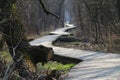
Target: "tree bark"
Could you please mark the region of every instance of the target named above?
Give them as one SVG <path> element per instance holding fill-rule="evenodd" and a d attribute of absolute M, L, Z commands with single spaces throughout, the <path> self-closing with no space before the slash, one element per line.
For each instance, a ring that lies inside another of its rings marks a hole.
<path fill-rule="evenodd" d="M 31 46 L 27 40 L 24 34 L 25 31 L 19 20 L 18 16 L 17 18 L 16 9 L 16 0 L 2 0 L 0 3 L 1 4 L 5 4 L 2 6 L 0 6 L 2 13 L 4 13 L 3 16 L 4 16 L 3 19 L 6 18 L 9 20 L 5 22 L 0 25 L 2 33 L 4 33 L 3 36 L 3 37 L 7 44 L 9 48 L 9 51 L 13 59 L 13 60 L 16 64 L 16 69 L 18 69 L 19 73 L 21 76 L 26 78 L 27 77 L 32 79 L 32 75 L 31 74 L 36 72 L 36 68 L 35 65 L 39 62 L 45 63 L 46 62 L 52 57 L 53 53 L 53 52 L 52 48 L 48 48 L 43 46 Z M 17 60 L 19 60 L 21 56 L 23 56 L 21 60 L 19 61 Z"/>

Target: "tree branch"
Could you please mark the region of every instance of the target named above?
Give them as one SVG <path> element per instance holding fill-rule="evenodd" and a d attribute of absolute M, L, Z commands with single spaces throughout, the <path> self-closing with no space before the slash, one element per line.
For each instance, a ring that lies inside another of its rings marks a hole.
<path fill-rule="evenodd" d="M 51 12 L 47 10 L 47 9 L 44 4 L 42 0 L 39 0 L 40 3 L 43 9 L 48 16 L 50 14 L 58 18 L 61 18 L 59 16 L 54 13 Z"/>
<path fill-rule="evenodd" d="M 3 80 L 8 80 L 8 79 L 14 70 L 17 63 L 21 61 L 23 57 L 23 55 L 21 55 L 19 59 L 15 62 L 12 62 L 7 68 L 4 75 Z"/>

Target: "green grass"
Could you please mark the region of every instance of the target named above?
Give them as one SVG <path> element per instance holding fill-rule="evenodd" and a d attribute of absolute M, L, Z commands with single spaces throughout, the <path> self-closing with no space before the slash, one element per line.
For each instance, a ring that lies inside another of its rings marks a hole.
<path fill-rule="evenodd" d="M 39 63 L 37 64 L 38 70 L 42 69 L 47 70 L 47 69 L 52 70 L 62 70 L 67 71 L 73 67 L 74 66 L 76 65 L 72 63 L 66 64 L 62 64 L 55 61 L 51 61 L 49 62 L 43 66 L 42 67 L 41 63 Z"/>
<path fill-rule="evenodd" d="M 64 80 L 62 78 L 65 78 L 67 76 L 66 74 L 68 73 L 69 70 L 74 66 L 76 65 L 72 63 L 69 63 L 69 64 L 62 64 L 55 61 L 50 61 L 50 62 L 48 62 L 47 64 L 44 65 L 41 65 L 41 63 L 39 63 L 37 64 L 37 71 L 38 71 L 38 73 L 42 73 L 42 74 L 47 75 L 49 74 L 49 75 L 52 75 L 53 73 L 52 72 L 56 71 L 54 74 L 55 76 L 56 77 L 59 76 L 59 78 L 61 78 L 60 80 Z M 64 77 L 61 77 L 61 76 L 64 76 Z M 59 80 L 56 78 L 56 80 Z M 59 75 L 60 75 L 60 76 Z"/>
<path fill-rule="evenodd" d="M 63 80 L 61 79 L 67 76 L 68 75 L 64 75 L 67 74 L 68 71 L 74 66 L 76 65 L 73 63 L 65 64 L 59 63 L 55 61 L 49 61 L 49 62 L 43 65 L 41 64 L 43 63 L 38 63 L 37 66 L 37 73 L 41 75 L 47 76 L 51 76 L 57 80 L 58 80 L 59 77 L 60 79 L 61 80 Z M 6 51 L 2 51 L 0 54 L 0 55 L 1 60 L 4 60 L 5 63 L 8 64 L 12 61 L 12 59 L 10 55 L 8 50 L 4 50 Z M 14 74 L 15 74 L 14 79 L 17 80 L 20 78 L 20 77 L 17 71 L 15 71 Z"/>
<path fill-rule="evenodd" d="M 72 67 L 76 65 L 77 64 L 71 63 L 67 64 L 63 64 L 55 61 L 49 61 L 49 62 L 43 65 L 40 63 L 37 64 L 37 67 L 38 71 L 39 71 L 43 70 L 41 71 L 46 70 L 44 71 L 49 70 L 49 71 L 56 70 L 62 70 L 66 72 L 66 71 L 70 71 L 68 70 L 72 68 Z M 4 50 L 6 51 L 2 51 L 0 56 L 1 56 L 2 59 L 7 63 L 8 63 L 12 61 L 12 57 L 10 55 L 8 50 Z"/>

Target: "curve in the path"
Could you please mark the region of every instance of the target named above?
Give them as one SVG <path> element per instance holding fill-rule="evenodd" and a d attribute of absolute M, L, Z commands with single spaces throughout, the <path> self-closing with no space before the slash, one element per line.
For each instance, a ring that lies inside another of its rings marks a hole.
<path fill-rule="evenodd" d="M 42 37 L 34 40 L 29 42 L 31 43 L 29 44 L 36 46 L 41 45 L 48 46 L 52 46 L 52 42 L 59 38 L 60 36 L 65 35 L 70 35 L 70 33 L 64 31 L 66 31 L 70 29 L 76 28 L 77 27 L 71 24 L 66 24 L 65 23 L 66 27 L 58 29 L 54 31 L 50 32 L 50 34 Z"/>
<path fill-rule="evenodd" d="M 53 46 L 52 43 L 54 41 L 59 37 L 62 35 L 68 35 L 71 33 L 65 32 L 65 31 L 72 28 L 76 28 L 75 27 L 74 25 L 66 24 L 68 27 L 62 28 L 54 31 L 49 34 L 56 34 L 54 35 L 47 35 L 41 38 L 36 39 L 30 42 L 31 45 L 42 45 L 50 47 L 53 47 L 55 54 L 56 54 L 69 57 L 74 58 L 81 59 L 85 60 L 83 62 L 78 64 L 74 67 L 72 68 L 68 74 L 68 78 L 67 76 L 65 80 L 120 80 L 120 55 L 118 54 L 106 53 L 94 52 L 90 51 L 86 51 L 74 49 L 58 47 Z"/>

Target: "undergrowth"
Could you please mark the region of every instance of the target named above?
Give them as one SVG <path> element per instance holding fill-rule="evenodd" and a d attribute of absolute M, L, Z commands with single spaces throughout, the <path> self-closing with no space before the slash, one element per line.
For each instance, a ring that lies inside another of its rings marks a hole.
<path fill-rule="evenodd" d="M 64 80 L 64 79 L 67 75 L 68 71 L 75 65 L 74 63 L 64 64 L 60 63 L 56 61 L 49 61 L 49 62 L 43 65 L 41 64 L 43 63 L 39 63 L 35 66 L 37 66 L 37 72 L 35 73 L 39 74 L 36 76 L 38 76 L 36 80 L 39 80 L 37 79 L 42 80 Z M 2 67 L 6 66 L 7 67 L 8 66 L 11 61 L 12 63 L 12 59 L 10 55 L 8 50 L 4 50 L 6 51 L 2 51 L 0 55 L 0 60 L 1 58 L 3 63 L 4 62 L 5 65 Z M 23 78 L 21 77 L 20 77 L 18 72 L 17 71 L 13 71 L 12 75 L 13 74 L 12 76 L 11 74 L 10 80 L 18 80 Z M 5 74 L 0 74 L 1 75 L 0 79 L 3 77 L 1 76 Z M 4 63 L 0 64 L 2 65 Z M 4 71 L 7 69 L 3 70 Z"/>

